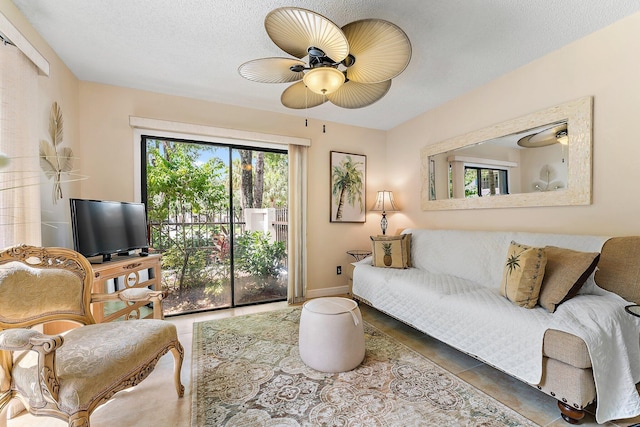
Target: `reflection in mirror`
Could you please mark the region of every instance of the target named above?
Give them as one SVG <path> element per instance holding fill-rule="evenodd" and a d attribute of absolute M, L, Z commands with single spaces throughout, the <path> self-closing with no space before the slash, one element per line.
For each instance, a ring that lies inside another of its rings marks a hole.
<path fill-rule="evenodd" d="M 426 210 L 590 204 L 591 200 L 591 139 L 592 97 L 586 97 L 426 147 L 422 151 L 422 209 Z"/>
<path fill-rule="evenodd" d="M 542 191 L 557 191 L 567 187 L 567 164 L 568 144 L 567 121 L 553 123 L 434 155 L 429 157 L 430 178 L 430 200 L 457 198 L 473 198 Z"/>

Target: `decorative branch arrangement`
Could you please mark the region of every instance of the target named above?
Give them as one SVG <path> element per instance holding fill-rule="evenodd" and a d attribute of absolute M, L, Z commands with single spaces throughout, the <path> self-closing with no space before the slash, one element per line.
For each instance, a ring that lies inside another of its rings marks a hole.
<path fill-rule="evenodd" d="M 40 165 L 45 174 L 49 179 L 53 178 L 54 182 L 53 193 L 53 203 L 56 204 L 58 200 L 63 197 L 61 185 L 61 173 L 68 173 L 72 170 L 73 158 L 73 153 L 70 147 L 62 147 L 58 151 L 58 146 L 62 143 L 63 135 L 63 119 L 60 107 L 54 102 L 51 108 L 49 124 L 49 133 L 52 141 L 40 140 Z"/>
<path fill-rule="evenodd" d="M 552 191 L 558 190 L 564 188 L 564 183 L 556 180 L 556 173 L 554 169 L 549 165 L 545 165 L 541 168 L 540 175 L 540 180 L 533 184 L 534 189 L 541 192 Z"/>

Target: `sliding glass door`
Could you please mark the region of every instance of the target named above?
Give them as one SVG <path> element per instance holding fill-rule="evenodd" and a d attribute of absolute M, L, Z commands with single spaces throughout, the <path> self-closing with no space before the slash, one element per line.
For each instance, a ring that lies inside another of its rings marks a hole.
<path fill-rule="evenodd" d="M 164 303 L 166 315 L 207 310 L 286 299 L 287 279 L 286 253 L 287 231 L 288 158 L 286 152 L 189 141 L 143 137 L 142 143 L 143 157 L 143 199 L 147 206 L 151 246 L 154 251 L 162 253 L 163 287 L 169 294 Z"/>

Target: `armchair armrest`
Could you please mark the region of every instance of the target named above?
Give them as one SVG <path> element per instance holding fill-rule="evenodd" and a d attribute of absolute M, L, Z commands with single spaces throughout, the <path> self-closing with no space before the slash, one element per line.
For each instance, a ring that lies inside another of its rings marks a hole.
<path fill-rule="evenodd" d="M 146 288 L 130 288 L 119 292 L 107 294 L 103 293 L 96 293 L 92 294 L 91 301 L 93 303 L 99 303 L 112 301 L 133 302 L 150 302 L 154 303 L 153 308 L 154 312 L 153 317 L 157 319 L 163 319 L 162 305 L 161 301 L 167 296 L 167 291 L 156 291 Z"/>
<path fill-rule="evenodd" d="M 147 288 L 130 288 L 119 292 L 106 294 L 104 293 L 92 293 L 91 302 L 123 301 L 130 301 L 134 302 L 143 301 L 147 301 L 151 302 L 160 301 L 166 296 L 166 292 L 162 291 L 154 291 Z"/>
<path fill-rule="evenodd" d="M 17 328 L 0 331 L 0 350 L 11 351 L 36 351 L 38 354 L 38 370 L 40 382 L 40 389 L 43 395 L 57 402 L 58 401 L 59 381 L 56 374 L 55 365 L 55 350 L 62 346 L 64 340 L 61 335 L 48 335 L 29 329 Z"/>

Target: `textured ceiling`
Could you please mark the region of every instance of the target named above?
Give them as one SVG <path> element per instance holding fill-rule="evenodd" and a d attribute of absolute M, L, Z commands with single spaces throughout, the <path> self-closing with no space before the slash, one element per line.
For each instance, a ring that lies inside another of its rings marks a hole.
<path fill-rule="evenodd" d="M 640 10 L 640 0 L 630 0 L 340 0 L 12 0 L 24 15 L 79 79 L 278 112 L 378 129 L 389 129 L 586 35 Z M 322 14 L 341 27 L 357 19 L 380 18 L 393 22 L 406 32 L 412 43 L 413 58 L 406 70 L 394 80 L 388 94 L 372 106 L 354 110 L 346 110 L 328 103 L 306 111 L 290 110 L 280 105 L 280 94 L 288 85 L 250 82 L 239 76 L 237 69 L 242 62 L 263 57 L 289 57 L 269 40 L 264 27 L 264 18 L 269 11 L 282 6 L 303 7 Z"/>

